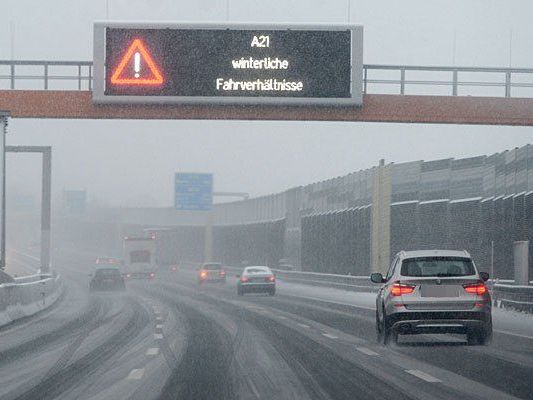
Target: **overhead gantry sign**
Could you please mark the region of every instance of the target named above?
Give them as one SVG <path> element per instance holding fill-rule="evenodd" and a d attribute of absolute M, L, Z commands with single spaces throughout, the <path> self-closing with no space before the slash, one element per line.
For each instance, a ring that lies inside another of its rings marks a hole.
<path fill-rule="evenodd" d="M 362 105 L 363 26 L 341 25 L 282 25 L 158 24 L 94 23 L 94 78 L 93 101 L 97 103 L 151 103 L 275 104 Z"/>

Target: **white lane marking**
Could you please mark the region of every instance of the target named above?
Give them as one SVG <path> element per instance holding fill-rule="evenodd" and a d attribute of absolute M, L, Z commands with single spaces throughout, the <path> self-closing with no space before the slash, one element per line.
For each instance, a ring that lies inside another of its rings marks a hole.
<path fill-rule="evenodd" d="M 134 369 L 132 370 L 131 370 L 127 378 L 127 379 L 132 380 L 138 380 L 142 378 L 144 374 L 144 369 Z"/>
<path fill-rule="evenodd" d="M 423 380 L 432 383 L 442 382 L 442 381 L 434 377 L 419 370 L 406 370 L 404 371 Z"/>
<path fill-rule="evenodd" d="M 158 329 L 163 329 L 163 325 L 161 324 L 157 324 L 155 328 Z"/>
<path fill-rule="evenodd" d="M 310 296 L 305 296 L 289 295 L 286 297 L 292 297 L 302 299 L 306 299 L 315 300 L 326 303 L 336 304 L 340 305 L 347 306 L 369 310 L 375 310 L 375 307 L 370 307 L 351 303 L 343 302 L 327 299 Z"/>
<path fill-rule="evenodd" d="M 310 328 L 310 326 L 305 324 L 300 323 L 296 323 L 297 325 L 303 328 Z"/>
<path fill-rule="evenodd" d="M 508 331 L 500 330 L 494 330 L 494 332 L 495 332 L 508 335 L 524 338 L 533 340 L 533 336 L 529 336 L 521 334 L 513 333 Z"/>
<path fill-rule="evenodd" d="M 356 347 L 356 350 L 364 354 L 372 356 L 378 356 L 379 354 L 370 349 L 363 347 Z"/>
<path fill-rule="evenodd" d="M 280 319 L 285 320 L 289 319 L 288 318 L 284 316 L 278 316 L 280 315 L 276 316 Z"/>
<path fill-rule="evenodd" d="M 150 356 L 157 355 L 159 352 L 159 348 L 149 348 L 148 350 L 147 348 L 146 355 Z"/>
<path fill-rule="evenodd" d="M 248 378 L 247 380 L 249 384 L 249 386 L 254 393 L 257 399 L 260 399 L 261 397 L 255 385 L 252 380 Z"/>
<path fill-rule="evenodd" d="M 162 317 L 156 317 L 156 321 L 160 322 L 164 320 L 163 319 Z"/>
<path fill-rule="evenodd" d="M 163 339 L 163 335 L 161 334 L 154 334 L 154 339 L 158 340 Z"/>
<path fill-rule="evenodd" d="M 331 339 L 338 339 L 338 337 L 334 335 L 327 333 L 323 333 L 322 335 Z"/>

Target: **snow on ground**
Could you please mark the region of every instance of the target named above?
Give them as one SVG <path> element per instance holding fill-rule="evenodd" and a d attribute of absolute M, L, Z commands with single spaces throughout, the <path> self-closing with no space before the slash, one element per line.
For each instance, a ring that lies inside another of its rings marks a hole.
<path fill-rule="evenodd" d="M 279 293 L 281 294 L 303 298 L 325 301 L 362 308 L 370 310 L 375 310 L 375 305 L 376 293 L 357 292 L 319 286 L 314 286 L 278 280 L 277 284 Z M 527 338 L 533 340 L 533 314 L 529 314 L 511 310 L 493 308 L 493 321 L 495 332 L 506 333 Z"/>

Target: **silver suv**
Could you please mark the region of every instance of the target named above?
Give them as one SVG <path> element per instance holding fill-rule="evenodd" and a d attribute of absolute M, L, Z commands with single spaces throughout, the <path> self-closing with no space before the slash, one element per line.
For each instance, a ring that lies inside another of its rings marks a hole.
<path fill-rule="evenodd" d="M 452 333 L 466 334 L 468 345 L 487 344 L 492 336 L 491 300 L 489 292 L 484 282 L 490 277 L 484 272 L 478 272 L 468 251 L 434 250 L 426 251 L 401 251 L 395 256 L 385 278 L 379 273 L 371 274 L 371 281 L 375 283 L 383 283 L 376 298 L 376 322 L 377 338 L 380 343 L 386 344 L 391 340 L 396 342 L 399 334 Z"/>

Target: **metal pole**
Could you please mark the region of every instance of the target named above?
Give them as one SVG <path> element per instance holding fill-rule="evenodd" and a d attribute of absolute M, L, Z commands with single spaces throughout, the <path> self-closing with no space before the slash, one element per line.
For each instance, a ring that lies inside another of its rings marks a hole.
<path fill-rule="evenodd" d="M 1 198 L 2 205 L 1 206 L 1 229 L 0 252 L 0 269 L 4 270 L 6 266 L 6 194 L 5 195 L 6 189 L 6 146 L 5 146 L 9 113 L 7 113 L 0 111 L 0 133 L 2 137 L 1 141 L 2 145 L 0 152 L 2 159 L 1 163 L 2 171 L 2 182 L 1 189 L 2 193 Z"/>
<path fill-rule="evenodd" d="M 42 188 L 41 211 L 41 274 L 50 273 L 50 247 L 51 243 L 50 236 L 51 214 L 51 149 L 49 148 L 42 153 Z"/>
<path fill-rule="evenodd" d="M 493 280 L 495 278 L 494 275 L 494 241 L 491 241 L 491 257 L 490 272 L 490 276 Z"/>

